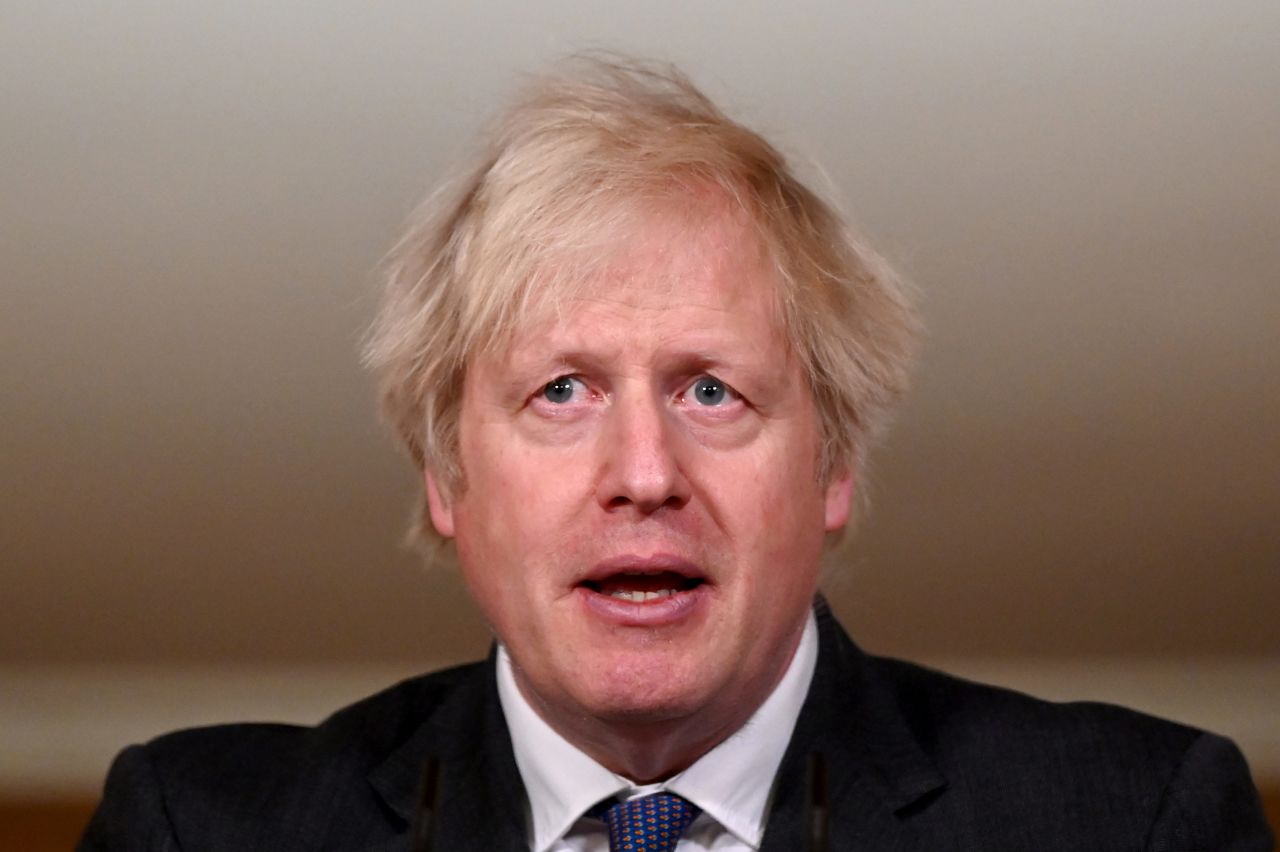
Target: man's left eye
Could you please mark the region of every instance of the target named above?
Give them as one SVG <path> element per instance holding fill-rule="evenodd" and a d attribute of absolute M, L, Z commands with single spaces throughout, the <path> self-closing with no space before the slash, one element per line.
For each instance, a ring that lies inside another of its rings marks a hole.
<path fill-rule="evenodd" d="M 712 376 L 703 376 L 695 381 L 688 392 L 694 401 L 703 406 L 720 406 L 737 398 L 736 392 L 722 381 Z"/>

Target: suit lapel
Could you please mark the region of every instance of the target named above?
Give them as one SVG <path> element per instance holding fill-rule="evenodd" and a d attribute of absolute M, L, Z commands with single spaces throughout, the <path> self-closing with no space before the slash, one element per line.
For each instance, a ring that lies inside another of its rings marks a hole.
<path fill-rule="evenodd" d="M 824 599 L 818 598 L 815 608 L 819 630 L 819 658 L 814 678 L 775 783 L 773 806 L 760 852 L 793 852 L 807 849 L 808 792 L 806 786 L 806 770 L 810 753 L 820 753 L 826 765 L 832 850 L 894 848 L 894 836 L 901 833 L 901 817 L 944 787 L 944 780 L 916 740 L 891 689 L 878 678 L 874 665 L 850 640 L 831 613 Z"/>
<path fill-rule="evenodd" d="M 493 653 L 487 661 L 464 679 L 416 732 L 369 775 L 370 782 L 386 803 L 408 826 L 413 823 L 418 807 L 423 768 L 430 757 L 438 759 L 441 767 L 439 806 L 434 818 L 435 850 L 481 848 L 500 850 L 527 848 L 524 820 L 525 793 L 515 761 L 496 689 Z M 407 849 L 407 839 L 402 839 L 400 849 Z"/>

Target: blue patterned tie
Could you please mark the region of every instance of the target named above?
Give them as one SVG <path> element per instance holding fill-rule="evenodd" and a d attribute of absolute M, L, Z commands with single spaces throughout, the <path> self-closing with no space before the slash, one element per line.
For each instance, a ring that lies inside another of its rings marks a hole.
<path fill-rule="evenodd" d="M 608 827 L 610 852 L 672 852 L 684 831 L 701 810 L 680 796 L 661 792 L 600 808 L 596 811 Z"/>

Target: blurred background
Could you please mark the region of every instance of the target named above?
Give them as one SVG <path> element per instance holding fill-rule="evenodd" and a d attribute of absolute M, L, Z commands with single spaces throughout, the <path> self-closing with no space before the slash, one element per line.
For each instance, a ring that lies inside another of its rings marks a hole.
<path fill-rule="evenodd" d="M 376 266 L 408 215 L 526 74 L 571 50 L 605 47 L 675 61 L 734 116 L 766 134 L 823 186 L 918 288 L 929 334 L 914 391 L 868 482 L 871 512 L 826 592 L 856 638 L 869 650 L 916 659 L 1053 698 L 1104 698 L 1214 728 L 1238 739 L 1265 791 L 1280 789 L 1280 380 L 1280 5 L 1273 2 L 791 2 L 325 2 L 0 4 L 0 778 L 0 848 L 68 848 L 92 805 L 113 753 L 176 726 L 249 718 L 311 721 L 402 676 L 484 653 L 490 636 L 450 570 L 427 570 L 401 544 L 418 480 L 380 423 L 357 353 L 376 300 Z"/>

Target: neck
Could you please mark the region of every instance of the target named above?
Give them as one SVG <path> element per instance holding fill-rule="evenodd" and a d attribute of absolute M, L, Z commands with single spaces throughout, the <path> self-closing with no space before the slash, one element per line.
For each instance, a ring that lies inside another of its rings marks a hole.
<path fill-rule="evenodd" d="M 798 635 L 795 644 L 781 667 L 766 679 L 718 694 L 713 706 L 701 706 L 684 712 L 665 715 L 648 712 L 641 714 L 616 713 L 606 717 L 595 715 L 578 706 L 563 706 L 543 699 L 528 686 L 518 667 L 512 668 L 516 685 L 525 701 L 539 717 L 568 742 L 610 771 L 639 785 L 659 782 L 683 771 L 747 723 L 782 680 L 792 662 L 799 639 Z"/>
<path fill-rule="evenodd" d="M 751 717 L 749 712 L 741 718 L 727 719 L 717 726 L 698 721 L 696 717 L 656 721 L 622 721 L 614 723 L 595 720 L 589 725 L 583 725 L 581 718 L 575 719 L 572 727 L 548 716 L 543 717 L 558 733 L 597 762 L 614 773 L 641 785 L 659 782 L 684 770 L 729 736 Z"/>

